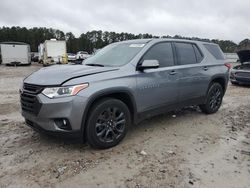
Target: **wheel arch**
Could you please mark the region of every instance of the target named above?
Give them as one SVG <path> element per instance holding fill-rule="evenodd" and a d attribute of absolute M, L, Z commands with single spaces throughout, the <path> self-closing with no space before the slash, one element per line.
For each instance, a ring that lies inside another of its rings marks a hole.
<path fill-rule="evenodd" d="M 134 96 L 131 91 L 128 90 L 130 89 L 118 88 L 114 88 L 110 89 L 99 91 L 90 97 L 90 98 L 87 103 L 82 119 L 82 123 L 81 127 L 82 135 L 84 136 L 84 140 L 86 138 L 85 133 L 86 123 L 88 119 L 91 107 L 97 102 L 103 99 L 104 98 L 114 98 L 120 100 L 126 104 L 127 105 L 131 115 L 131 119 L 132 123 L 136 121 L 136 116 L 137 110 L 135 101 Z"/>
<path fill-rule="evenodd" d="M 225 94 L 225 92 L 227 88 L 227 79 L 223 76 L 214 76 L 210 81 L 207 91 L 208 91 L 212 83 L 218 83 L 222 86 L 224 94 Z"/>

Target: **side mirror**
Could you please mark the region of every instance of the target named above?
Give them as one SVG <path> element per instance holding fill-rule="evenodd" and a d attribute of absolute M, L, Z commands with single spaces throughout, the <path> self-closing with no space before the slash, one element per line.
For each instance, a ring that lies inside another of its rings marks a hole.
<path fill-rule="evenodd" d="M 141 65 L 138 66 L 138 70 L 141 70 L 142 71 L 146 69 L 154 69 L 159 67 L 159 61 L 157 60 L 144 60 Z"/>

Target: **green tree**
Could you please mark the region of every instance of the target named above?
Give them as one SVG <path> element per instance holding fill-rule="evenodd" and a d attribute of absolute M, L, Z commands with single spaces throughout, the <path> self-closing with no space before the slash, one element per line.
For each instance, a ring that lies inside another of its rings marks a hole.
<path fill-rule="evenodd" d="M 24 42 L 30 44 L 32 51 L 36 51 L 39 44 L 44 42 L 45 40 L 49 40 L 53 38 L 60 40 L 66 40 L 67 48 L 67 52 L 88 51 L 86 52 L 92 53 L 95 49 L 99 49 L 111 43 L 120 41 L 136 39 L 154 38 L 158 38 L 161 36 L 155 36 L 151 34 L 147 33 L 141 33 L 136 35 L 131 33 L 121 32 L 122 33 L 104 31 L 98 30 L 89 31 L 85 33 L 82 33 L 79 37 L 75 37 L 71 32 L 66 33 L 66 34 L 62 31 L 57 29 L 41 27 L 35 27 L 28 29 L 24 27 L 18 27 L 12 26 L 14 27 L 0 27 L 0 42 L 13 41 L 20 42 Z M 186 37 L 179 35 L 172 36 L 168 35 L 164 35 L 160 38 L 172 38 L 192 40 L 196 40 L 209 42 L 213 42 L 219 45 L 224 52 L 232 52 L 236 51 L 238 45 L 232 41 L 228 40 L 222 40 L 214 39 L 212 40 L 195 37 Z M 239 46 L 243 46 L 247 43 L 245 41 L 250 39 L 245 39 L 247 40 L 242 41 Z M 249 42 L 246 44 L 249 45 Z"/>

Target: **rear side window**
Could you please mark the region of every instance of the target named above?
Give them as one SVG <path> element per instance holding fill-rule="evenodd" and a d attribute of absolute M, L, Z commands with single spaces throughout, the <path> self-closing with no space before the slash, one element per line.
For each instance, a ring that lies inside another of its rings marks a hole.
<path fill-rule="evenodd" d="M 174 64 L 174 58 L 173 54 L 172 47 L 171 43 L 170 43 L 164 42 L 166 43 L 159 43 L 155 45 L 147 51 L 145 55 L 143 56 L 143 60 L 158 60 L 160 65 L 160 67 L 164 67 L 173 66 Z"/>
<path fill-rule="evenodd" d="M 190 43 L 175 43 L 176 50 L 178 62 L 178 64 L 182 65 L 193 64 L 197 63 L 195 52 L 193 45 Z"/>
<path fill-rule="evenodd" d="M 225 59 L 224 56 L 221 51 L 218 45 L 210 44 L 204 44 L 205 48 L 218 60 L 223 60 Z"/>

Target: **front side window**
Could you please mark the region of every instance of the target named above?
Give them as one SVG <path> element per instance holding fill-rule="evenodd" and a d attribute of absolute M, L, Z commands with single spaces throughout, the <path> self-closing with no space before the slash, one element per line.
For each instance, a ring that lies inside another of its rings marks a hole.
<path fill-rule="evenodd" d="M 174 58 L 173 54 L 172 47 L 171 43 L 163 42 L 165 43 L 159 43 L 150 48 L 143 57 L 142 61 L 143 60 L 158 60 L 160 65 L 160 67 L 164 67 L 173 66 L 174 64 Z"/>

